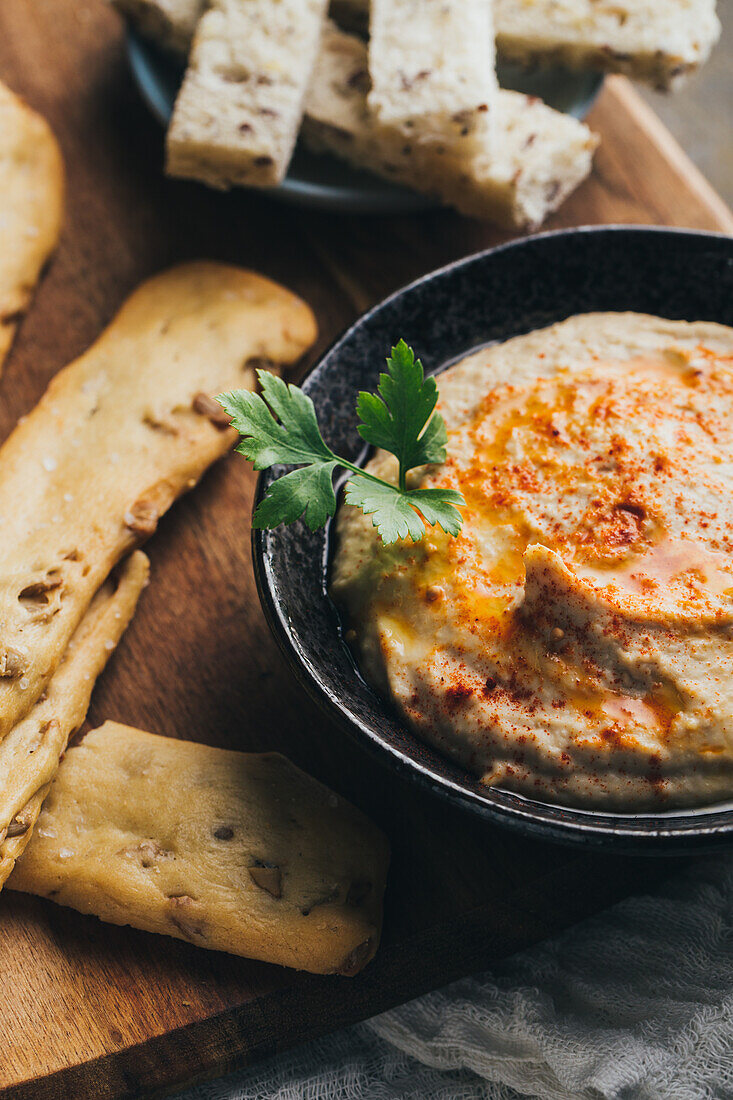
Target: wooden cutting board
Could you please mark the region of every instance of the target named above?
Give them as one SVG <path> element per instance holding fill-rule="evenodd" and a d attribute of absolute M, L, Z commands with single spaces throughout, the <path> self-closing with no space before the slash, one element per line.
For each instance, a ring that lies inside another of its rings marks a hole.
<path fill-rule="evenodd" d="M 318 978 L 198 950 L 183 943 L 108 925 L 42 901 L 5 891 L 0 898 L 0 1097 L 78 1099 L 126 1097 L 220 1072 L 370 1015 L 479 968 L 582 918 L 663 873 L 659 863 L 589 855 L 519 839 L 459 813 L 398 780 L 335 731 L 302 693 L 285 667 L 260 613 L 250 566 L 248 521 L 255 479 L 243 459 L 232 455 L 166 517 L 149 546 L 153 579 L 133 623 L 95 693 L 89 720 L 96 724 L 109 717 L 161 733 L 243 749 L 279 749 L 372 814 L 394 841 L 383 945 L 375 962 L 357 979 Z M 360 312 L 414 276 L 507 237 L 446 211 L 404 217 L 352 218 L 293 209 L 245 192 L 223 195 L 162 178 L 162 133 L 140 102 L 126 66 L 121 24 L 100 0 L 2 0 L 0 7 L 0 77 L 48 118 L 61 141 L 68 171 L 68 211 L 62 244 L 36 297 L 0 383 L 0 435 L 37 401 L 52 375 L 90 343 L 130 290 L 147 274 L 181 258 L 210 257 L 246 264 L 286 283 L 314 305 L 322 333 L 311 360 Z M 731 214 L 624 80 L 610 78 L 589 122 L 603 137 L 593 176 L 550 223 L 554 226 L 617 222 L 653 223 L 733 231 Z"/>

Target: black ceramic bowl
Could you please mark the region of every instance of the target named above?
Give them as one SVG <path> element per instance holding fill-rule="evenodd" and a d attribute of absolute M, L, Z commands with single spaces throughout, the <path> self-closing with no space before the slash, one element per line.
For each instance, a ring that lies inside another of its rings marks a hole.
<path fill-rule="evenodd" d="M 733 325 L 733 239 L 713 234 L 652 228 L 602 227 L 543 234 L 473 256 L 423 277 L 368 312 L 339 338 L 305 380 L 304 387 L 315 403 L 324 437 L 336 452 L 360 462 L 364 447 L 355 429 L 355 395 L 360 388 L 373 389 L 389 348 L 400 336 L 415 348 L 428 371 L 435 372 L 475 348 L 541 327 L 578 313 L 599 310 L 647 312 L 674 319 L 707 320 Z M 286 528 L 254 533 L 253 544 L 258 587 L 268 620 L 297 677 L 318 703 L 352 735 L 394 767 L 444 797 L 495 822 L 553 840 L 658 853 L 724 844 L 733 837 L 733 804 L 665 814 L 610 814 L 555 806 L 483 786 L 457 766 L 418 740 L 362 679 L 341 636 L 339 617 L 326 592 L 330 531 L 309 532 L 301 522 Z M 261 475 L 258 498 L 283 470 L 276 468 Z"/>

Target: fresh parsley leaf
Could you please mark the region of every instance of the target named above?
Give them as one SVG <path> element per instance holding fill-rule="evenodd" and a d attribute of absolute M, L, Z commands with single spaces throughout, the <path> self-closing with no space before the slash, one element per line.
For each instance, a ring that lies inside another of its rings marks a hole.
<path fill-rule="evenodd" d="M 425 525 L 421 516 L 430 523 L 440 525 L 446 533 L 456 536 L 460 533 L 463 518 L 455 506 L 466 503 L 461 494 L 453 490 L 429 489 L 400 490 L 398 486 L 382 481 L 375 482 L 363 475 L 357 475 L 346 484 L 345 503 L 361 507 L 364 513 L 373 516 L 373 523 L 386 545 L 409 536 L 416 543 L 425 534 Z"/>
<path fill-rule="evenodd" d="M 262 470 L 276 463 L 296 464 L 302 467 L 275 480 L 252 517 L 256 528 L 269 528 L 294 522 L 301 517 L 312 530 L 320 528 L 335 511 L 336 503 L 332 479 L 338 460 L 322 439 L 312 401 L 303 391 L 266 371 L 260 370 L 258 374 L 263 397 L 244 390 L 219 396 L 218 401 L 232 418 L 232 424 L 242 435 L 236 450 L 254 463 L 255 469 Z"/>
<path fill-rule="evenodd" d="M 447 434 L 443 418 L 434 412 L 439 392 L 433 378 L 425 379 L 422 365 L 402 339 L 387 360 L 388 373 L 380 375 L 378 394 L 359 393 L 357 404 L 360 435 L 369 443 L 393 453 L 399 462 L 399 485 L 389 483 L 333 453 L 322 438 L 312 400 L 298 388 L 263 370 L 257 372 L 263 395 L 239 390 L 217 397 L 241 437 L 237 450 L 261 470 L 280 463 L 298 467 L 273 481 L 255 512 L 253 523 L 256 528 L 269 528 L 303 519 L 312 530 L 321 527 L 337 508 L 332 475 L 339 466 L 354 473 L 347 486 L 345 499 L 371 516 L 385 544 L 408 537 L 417 542 L 425 534 L 425 522 L 439 525 L 451 536 L 460 534 L 462 519 L 457 507 L 466 504 L 461 494 L 451 489 L 406 489 L 406 473 L 417 466 L 445 461 Z"/>
<path fill-rule="evenodd" d="M 258 370 L 257 374 L 262 390 L 262 396 L 246 391 L 238 391 L 220 395 L 217 399 L 232 419 L 232 425 L 242 436 L 237 451 L 253 462 L 255 469 L 262 470 L 276 463 L 297 464 L 328 462 L 336 458 L 324 442 L 319 429 L 312 400 L 299 388 L 264 370 Z"/>
<path fill-rule="evenodd" d="M 429 463 L 443 463 L 446 457 L 447 433 L 443 419 L 438 413 L 430 419 L 438 399 L 438 390 L 434 377 L 425 378 L 422 364 L 404 340 L 399 340 L 387 362 L 388 372 L 380 375 L 377 394 L 359 392 L 357 403 L 357 412 L 362 422 L 357 429 L 364 440 L 393 454 L 399 459 L 399 487 L 404 490 L 406 474 L 412 468 Z"/>
<path fill-rule="evenodd" d="M 284 475 L 273 482 L 254 514 L 253 523 L 256 528 L 272 528 L 284 523 L 289 524 L 302 516 L 311 531 L 322 527 L 328 518 L 334 514 L 336 509 L 336 499 L 332 482 L 333 473 L 338 463 L 331 461 L 302 467 Z"/>

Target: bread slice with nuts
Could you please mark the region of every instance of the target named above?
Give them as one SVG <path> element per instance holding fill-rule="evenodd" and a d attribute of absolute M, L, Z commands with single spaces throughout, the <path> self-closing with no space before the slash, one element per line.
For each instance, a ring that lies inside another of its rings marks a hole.
<path fill-rule="evenodd" d="M 236 435 L 211 397 L 219 392 L 256 386 L 255 366 L 296 361 L 315 339 L 316 327 L 312 312 L 298 297 L 262 276 L 233 267 L 209 262 L 185 264 L 153 277 L 136 290 L 89 351 L 57 374 L 39 403 L 18 425 L 0 450 L 0 512 L 3 534 L 0 544 L 0 740 L 27 714 L 53 674 L 94 595 L 119 560 L 154 531 L 159 518 L 179 495 L 195 485 L 206 469 L 232 446 Z"/>
<path fill-rule="evenodd" d="M 370 8 L 370 36 L 368 50 L 368 63 L 371 85 L 368 97 L 368 106 L 384 130 L 413 143 L 443 143 L 447 154 L 461 158 L 487 146 L 491 135 L 491 125 L 497 89 L 491 0 L 372 0 Z"/>
<path fill-rule="evenodd" d="M 362 813 L 278 754 L 245 754 L 168 738 L 108 722 L 68 751 L 42 810 L 37 831 L 9 881 L 9 888 L 37 894 L 110 922 L 174 936 L 197 945 L 318 973 L 356 974 L 372 957 L 379 941 L 388 852 L 386 838 Z"/>
<path fill-rule="evenodd" d="M 107 663 L 129 622 L 148 577 L 148 561 L 143 551 L 136 551 L 121 565 L 117 576 L 109 579 L 98 592 L 73 636 L 63 659 L 42 697 L 0 744 L 0 889 L 29 840 L 44 798 L 48 791 L 70 737 L 84 722 L 94 684 Z"/>
<path fill-rule="evenodd" d="M 64 168 L 59 148 L 47 122 L 0 82 L 0 368 L 10 348 L 18 323 L 25 311 L 44 265 L 57 243 L 63 218 Z"/>
<path fill-rule="evenodd" d="M 706 60 L 721 31 L 714 0 L 562 0 L 496 0 L 497 46 L 503 55 L 524 65 L 551 63 L 568 68 L 621 72 L 665 90 L 672 87 Z"/>
<path fill-rule="evenodd" d="M 270 187 L 282 182 L 294 148 L 302 116 L 304 98 L 318 50 L 326 0 L 266 0 L 244 3 L 240 0 L 214 0 L 197 25 L 187 71 L 174 110 L 167 137 L 167 174 L 195 179 L 221 189 L 239 185 Z"/>
<path fill-rule="evenodd" d="M 570 68 L 620 72 L 661 89 L 671 89 L 706 61 L 721 32 L 715 0 L 613 0 L 503 0 L 494 0 L 495 45 L 500 58 L 516 61 L 526 66 L 555 64 Z M 190 11 L 202 5 L 199 0 L 113 0 L 147 34 L 186 53 L 195 27 Z M 346 30 L 365 34 L 369 23 L 369 0 L 331 0 L 331 14 Z"/>
<path fill-rule="evenodd" d="M 620 72 L 664 90 L 671 88 L 706 60 L 721 31 L 713 0 L 542 0 L 493 0 L 497 51 L 501 58 L 516 61 L 526 66 L 555 64 L 568 68 Z M 369 19 L 369 0 L 332 0 L 331 9 L 334 17 L 348 30 L 364 32 Z"/>
<path fill-rule="evenodd" d="M 436 196 L 464 213 L 508 227 L 537 227 L 589 173 L 597 139 L 584 124 L 518 92 L 499 91 L 497 100 L 493 148 L 461 162 L 437 148 L 406 142 L 381 128 L 368 107 L 369 79 L 366 48 L 360 39 L 340 31 L 332 22 L 328 24 L 308 97 L 303 132 L 305 143 L 315 151 L 335 153 L 358 167 L 366 168 L 385 178 Z"/>

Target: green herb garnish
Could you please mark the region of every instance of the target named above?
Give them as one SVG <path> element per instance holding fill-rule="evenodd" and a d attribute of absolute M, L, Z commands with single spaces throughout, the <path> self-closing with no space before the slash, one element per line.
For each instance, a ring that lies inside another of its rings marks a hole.
<path fill-rule="evenodd" d="M 439 393 L 433 377 L 425 379 L 422 364 L 402 339 L 387 360 L 387 373 L 381 373 L 377 393 L 360 392 L 357 399 L 358 431 L 364 440 L 395 455 L 399 463 L 398 485 L 385 481 L 333 453 L 321 437 L 312 400 L 302 390 L 263 370 L 257 371 L 263 396 L 240 390 L 216 398 L 232 419 L 232 424 L 242 437 L 237 448 L 260 471 L 278 463 L 298 466 L 272 483 L 253 516 L 255 528 L 269 528 L 292 523 L 301 517 L 312 531 L 322 526 L 337 510 L 332 475 L 338 466 L 354 473 L 346 485 L 345 500 L 373 517 L 373 522 L 385 544 L 408 537 L 418 542 L 425 533 L 424 521 L 441 526 L 448 535 L 459 535 L 463 519 L 456 506 L 466 504 L 460 492 L 447 489 L 407 489 L 406 478 L 412 468 L 446 461 L 447 432 L 443 417 L 434 412 Z"/>

